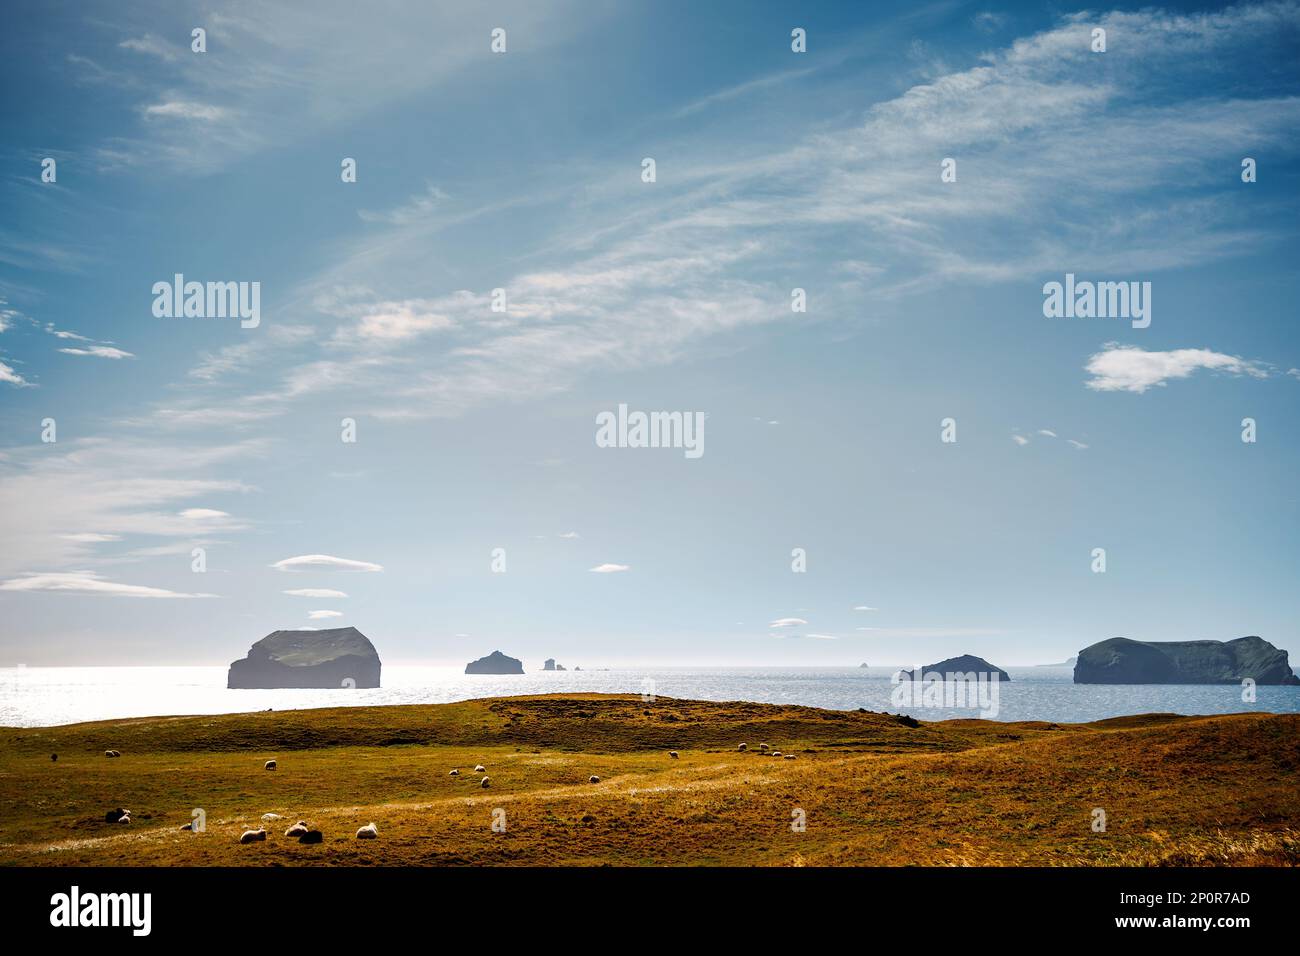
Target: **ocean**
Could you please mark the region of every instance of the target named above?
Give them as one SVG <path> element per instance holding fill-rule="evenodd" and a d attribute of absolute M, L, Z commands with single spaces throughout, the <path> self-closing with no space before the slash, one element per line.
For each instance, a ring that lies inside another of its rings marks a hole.
<path fill-rule="evenodd" d="M 1141 713 L 1217 714 L 1253 711 L 1300 713 L 1300 686 L 1260 686 L 1254 702 L 1244 702 L 1238 685 L 1075 685 L 1067 667 L 1005 668 L 1013 680 L 999 684 L 996 716 L 968 707 L 897 705 L 891 700 L 893 668 L 811 667 L 661 668 L 544 672 L 505 676 L 465 675 L 457 668 L 387 665 L 381 689 L 327 689 L 230 690 L 226 688 L 226 666 L 155 667 L 33 667 L 0 669 L 0 726 L 28 727 L 147 716 L 196 715 L 327 707 L 441 703 L 484 697 L 562 692 L 651 693 L 667 697 L 805 705 L 833 709 L 902 712 L 924 720 L 985 716 L 1004 721 L 1082 722 Z"/>

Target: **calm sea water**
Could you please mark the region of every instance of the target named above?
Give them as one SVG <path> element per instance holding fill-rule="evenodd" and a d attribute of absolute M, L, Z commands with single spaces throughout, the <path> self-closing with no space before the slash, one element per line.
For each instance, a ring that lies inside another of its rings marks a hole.
<path fill-rule="evenodd" d="M 649 678 L 656 694 L 668 697 L 810 705 L 829 709 L 905 712 L 923 720 L 981 716 L 973 709 L 896 706 L 891 701 L 893 668 L 691 668 L 545 672 L 508 676 L 466 675 L 453 668 L 384 666 L 382 689 L 278 690 L 232 690 L 225 688 L 226 667 L 164 667 L 0 668 L 0 726 L 40 726 L 127 717 L 231 713 L 257 710 L 447 702 L 491 696 L 564 692 L 644 693 Z M 1013 681 L 999 685 L 999 721 L 1036 720 L 1079 722 L 1140 713 L 1214 714 L 1251 711 L 1300 713 L 1300 687 L 1258 687 L 1256 702 L 1243 703 L 1240 686 L 1075 685 L 1069 668 L 1007 668 Z"/>

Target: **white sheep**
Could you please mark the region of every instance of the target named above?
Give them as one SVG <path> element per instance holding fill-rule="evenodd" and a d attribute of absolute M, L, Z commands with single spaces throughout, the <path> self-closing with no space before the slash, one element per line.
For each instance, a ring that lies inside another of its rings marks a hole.
<path fill-rule="evenodd" d="M 240 838 L 240 844 L 248 844 L 254 842 L 265 841 L 267 834 L 266 830 L 260 828 L 256 830 L 247 830 L 243 832 Z"/>
<path fill-rule="evenodd" d="M 785 754 L 784 757 L 785 760 L 791 760 L 795 759 L 795 755 L 793 754 Z"/>
<path fill-rule="evenodd" d="M 479 764 L 474 767 L 475 772 L 482 773 L 486 772 L 486 768 L 481 764 Z"/>
<path fill-rule="evenodd" d="M 742 752 L 747 750 L 747 743 L 739 743 L 737 750 Z"/>
<path fill-rule="evenodd" d="M 264 822 L 272 822 L 276 820 L 282 819 L 281 815 L 271 812 L 262 814 L 261 819 Z"/>
<path fill-rule="evenodd" d="M 356 835 L 356 839 L 376 839 L 378 835 L 375 823 L 373 822 L 358 829 Z"/>
<path fill-rule="evenodd" d="M 776 757 L 781 757 L 782 753 L 778 750 L 774 751 L 772 751 L 771 756 Z"/>
<path fill-rule="evenodd" d="M 600 777 L 594 774 L 589 777 L 589 781 L 592 785 L 600 782 Z"/>
<path fill-rule="evenodd" d="M 760 743 L 759 746 L 760 751 L 766 752 L 770 750 L 769 744 L 765 743 Z"/>
<path fill-rule="evenodd" d="M 481 780 L 479 785 L 483 788 L 489 788 L 489 778 L 485 776 Z"/>
<path fill-rule="evenodd" d="M 309 828 L 304 821 L 299 821 L 286 830 L 284 835 L 289 838 L 300 837 L 307 833 Z"/>
<path fill-rule="evenodd" d="M 264 770 L 272 771 L 277 769 L 277 764 L 276 760 L 272 759 L 266 761 L 264 765 Z"/>
<path fill-rule="evenodd" d="M 129 812 L 119 817 L 117 821 L 118 824 L 130 824 L 132 821 Z"/>
<path fill-rule="evenodd" d="M 453 769 L 449 772 L 448 776 L 458 776 L 459 774 L 459 770 L 457 769 Z"/>
<path fill-rule="evenodd" d="M 680 757 L 677 751 L 669 751 L 668 754 L 670 758 L 677 759 Z"/>

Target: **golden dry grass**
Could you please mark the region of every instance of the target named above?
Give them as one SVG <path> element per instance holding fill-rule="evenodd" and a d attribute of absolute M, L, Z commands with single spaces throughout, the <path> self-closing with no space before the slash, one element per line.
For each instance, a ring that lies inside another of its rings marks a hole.
<path fill-rule="evenodd" d="M 0 863 L 12 865 L 374 865 L 1294 865 L 1300 858 L 1300 716 L 1251 714 L 1196 718 L 1150 715 L 1079 725 L 950 721 L 912 727 L 890 715 L 783 706 L 660 699 L 648 706 L 635 696 L 567 695 L 491 699 L 443 705 L 361 708 L 113 721 L 38 729 L 0 729 Z M 324 844 L 303 846 L 281 834 L 300 817 L 325 832 Z M 269 811 L 280 814 L 265 843 L 240 846 L 237 837 Z M 104 810 L 122 806 L 134 811 L 130 827 L 104 823 Z M 208 814 L 205 834 L 180 832 L 196 806 Z M 355 829 L 373 820 L 380 831 L 377 841 L 356 841 Z M 798 756 L 789 761 L 757 754 L 759 741 Z M 1093 808 L 1107 812 L 1106 833 L 1091 830 Z M 479 788 L 476 763 L 486 764 L 492 787 Z M 505 833 L 491 829 L 498 811 L 504 811 Z M 807 823 L 802 833 L 790 827 L 800 812 Z M 278 771 L 261 769 L 268 758 L 278 759 Z"/>

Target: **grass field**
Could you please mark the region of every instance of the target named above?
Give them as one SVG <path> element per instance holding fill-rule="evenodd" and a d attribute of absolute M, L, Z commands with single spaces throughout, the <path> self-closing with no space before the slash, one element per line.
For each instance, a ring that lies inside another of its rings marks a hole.
<path fill-rule="evenodd" d="M 889 715 L 783 706 L 595 695 L 492 698 L 444 705 L 333 709 L 109 721 L 40 729 L 0 728 L 0 863 L 7 865 L 1063 865 L 1294 865 L 1300 861 L 1300 715 L 1257 714 L 1203 717 L 1149 715 L 1078 725 L 961 720 L 913 725 Z M 268 812 L 280 814 L 264 843 L 239 845 L 238 836 Z M 303 845 L 281 834 L 299 818 L 325 833 L 322 845 Z M 206 833 L 181 832 L 195 807 L 206 813 Z M 130 826 L 104 822 L 106 809 L 130 808 Z M 356 828 L 373 820 L 380 839 L 358 842 Z M 797 757 L 790 761 L 757 753 L 760 741 Z M 1106 811 L 1106 832 L 1093 832 L 1094 807 Z M 480 788 L 477 763 L 485 764 L 491 788 Z"/>

